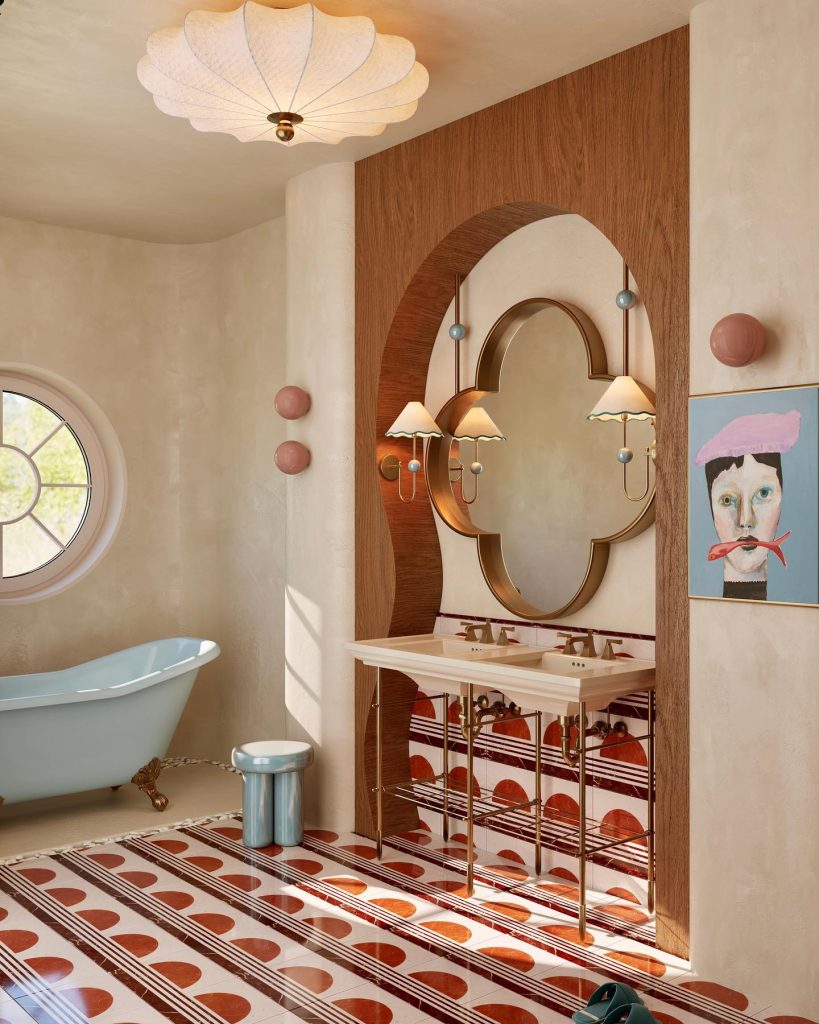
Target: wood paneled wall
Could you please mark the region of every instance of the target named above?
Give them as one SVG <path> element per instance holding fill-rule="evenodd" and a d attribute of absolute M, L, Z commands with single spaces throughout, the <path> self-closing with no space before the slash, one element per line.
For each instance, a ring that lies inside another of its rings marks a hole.
<path fill-rule="evenodd" d="M 688 944 L 688 610 L 686 571 L 686 505 L 688 350 L 688 30 L 680 29 L 357 163 L 356 172 L 356 636 L 362 638 L 430 632 L 440 605 L 442 571 L 438 540 L 423 480 L 414 504 L 400 505 L 394 485 L 380 480 L 378 458 L 399 447 L 383 433 L 408 400 L 423 399 L 432 345 L 452 295 L 453 273 L 465 274 L 501 238 L 534 220 L 562 212 L 578 213 L 598 227 L 625 257 L 640 285 L 655 344 L 657 405 L 657 655 L 658 723 L 657 816 L 658 939 L 663 949 L 685 954 Z M 373 834 L 373 674 L 359 666 L 356 684 L 357 831 Z M 408 777 L 408 711 L 388 717 L 386 783 Z M 386 831 L 398 831 L 418 824 L 412 805 L 394 801 L 387 804 Z M 410 681 L 397 675 L 406 694 L 414 693 Z"/>

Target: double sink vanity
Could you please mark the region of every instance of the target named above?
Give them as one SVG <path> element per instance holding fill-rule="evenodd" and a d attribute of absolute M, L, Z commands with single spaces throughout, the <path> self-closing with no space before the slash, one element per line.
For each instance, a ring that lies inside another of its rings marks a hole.
<path fill-rule="evenodd" d="M 654 662 L 615 656 L 610 641 L 598 654 L 591 634 L 581 637 L 566 636 L 564 652 L 509 642 L 503 628 L 496 639 L 488 622 L 479 628 L 470 622 L 466 637 L 423 635 L 356 641 L 346 645 L 358 660 L 376 669 L 375 699 L 372 706 L 376 722 L 376 837 L 379 858 L 382 850 L 383 798 L 386 793 L 430 806 L 431 791 L 437 794 L 437 804 L 442 814 L 444 838 L 448 838 L 450 817 L 466 822 L 467 849 L 471 850 L 474 826 L 500 814 L 527 809 L 535 815 L 535 873 L 540 875 L 542 847 L 540 821 L 543 812 L 541 746 L 543 739 L 543 715 L 556 716 L 560 724 L 563 759 L 577 773 L 579 814 L 577 822 L 567 823 L 572 834 L 572 851 L 578 859 L 580 934 L 586 935 L 586 867 L 590 854 L 625 843 L 644 839 L 648 847 L 648 910 L 653 911 L 654 883 L 653 871 L 654 685 Z M 410 780 L 386 787 L 382 783 L 383 713 L 396 703 L 382 670 L 395 670 L 415 681 L 423 695 L 414 699 L 443 700 L 447 708 L 454 696 L 459 704 L 458 726 L 452 726 L 444 712 L 442 770 L 433 780 Z M 610 836 L 586 815 L 588 755 L 600 749 L 606 738 L 608 749 L 618 742 L 647 741 L 649 791 L 647 828 L 641 833 Z M 535 799 L 510 804 L 489 793 L 476 793 L 472 784 L 475 741 L 486 724 L 517 718 L 533 718 L 535 742 Z M 615 700 L 640 691 L 648 692 L 648 722 L 645 736 L 612 739 L 613 728 L 603 719 L 590 724 L 588 713 L 603 710 Z M 449 765 L 450 729 L 457 728 L 467 743 L 466 785 L 463 790 L 451 788 Z M 467 857 L 467 893 L 474 892 L 474 865 Z M 586 653 L 570 653 L 581 643 Z"/>

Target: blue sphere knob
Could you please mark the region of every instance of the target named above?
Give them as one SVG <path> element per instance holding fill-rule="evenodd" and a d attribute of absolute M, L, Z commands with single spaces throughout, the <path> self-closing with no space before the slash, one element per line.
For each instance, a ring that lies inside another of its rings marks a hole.
<path fill-rule="evenodd" d="M 459 341 L 465 337 L 466 329 L 464 325 L 460 323 L 453 323 L 449 329 L 449 335 L 452 340 Z"/>
<path fill-rule="evenodd" d="M 416 459 L 411 459 L 408 463 L 408 470 L 412 473 L 417 473 L 420 471 L 421 467 L 420 461 Z"/>
<path fill-rule="evenodd" d="M 631 309 L 637 303 L 637 296 L 631 289 L 623 289 L 617 293 L 615 301 L 618 307 L 623 310 Z"/>
<path fill-rule="evenodd" d="M 633 460 L 633 452 L 630 448 L 624 447 L 619 450 L 617 456 L 618 459 L 621 463 L 626 464 Z"/>
<path fill-rule="evenodd" d="M 470 468 L 471 473 L 477 476 L 483 471 L 483 467 L 480 462 L 474 461 L 476 462 L 471 463 Z"/>

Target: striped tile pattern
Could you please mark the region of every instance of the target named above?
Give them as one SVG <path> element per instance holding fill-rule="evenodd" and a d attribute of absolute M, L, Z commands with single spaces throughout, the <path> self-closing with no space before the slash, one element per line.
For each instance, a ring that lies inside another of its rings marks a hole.
<path fill-rule="evenodd" d="M 465 848 L 426 833 L 391 839 L 380 863 L 369 840 L 322 830 L 308 831 L 302 848 L 249 850 L 241 846 L 241 823 L 230 818 L 0 866 L 0 1024 L 34 1020 L 44 1024 L 152 1024 L 159 1021 L 205 1024 L 307 1021 L 316 1024 L 420 1024 L 431 1020 L 469 1024 L 533 1024 L 564 1021 L 604 978 L 626 981 L 641 991 L 660 1024 L 742 1024 L 771 1016 L 764 1007 L 750 1006 L 743 994 L 694 978 L 687 964 L 652 947 L 650 923 L 635 905 L 610 894 L 594 896 L 588 938 L 581 944 L 573 911 L 577 898 L 570 885 L 531 877 L 523 864 L 478 854 L 477 895 L 467 901 L 464 889 Z"/>

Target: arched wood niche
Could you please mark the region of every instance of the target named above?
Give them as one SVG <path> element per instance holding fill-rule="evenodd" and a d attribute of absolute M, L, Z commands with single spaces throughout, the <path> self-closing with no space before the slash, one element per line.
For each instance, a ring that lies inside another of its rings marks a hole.
<path fill-rule="evenodd" d="M 356 164 L 356 637 L 362 638 L 430 632 L 440 605 L 442 574 L 437 534 L 423 479 L 412 505 L 400 505 L 395 487 L 379 478 L 378 459 L 411 443 L 386 439 L 383 434 L 407 401 L 423 398 L 430 356 L 440 323 L 451 299 L 454 272 L 465 274 L 502 238 L 533 221 L 565 211 L 580 214 L 605 233 L 632 268 L 646 306 L 655 347 L 657 406 L 657 649 L 658 717 L 657 819 L 658 937 L 661 947 L 684 955 L 688 941 L 688 610 L 686 572 L 686 502 L 688 359 L 688 33 L 682 28 Z M 370 713 L 374 681 L 372 671 L 356 666 L 356 831 L 373 834 L 373 725 Z M 407 778 L 410 712 L 392 708 L 387 723 L 386 784 Z M 418 823 L 413 807 L 399 800 L 387 803 L 386 832 L 404 831 Z M 415 685 L 399 675 L 392 681 L 409 696 Z"/>

